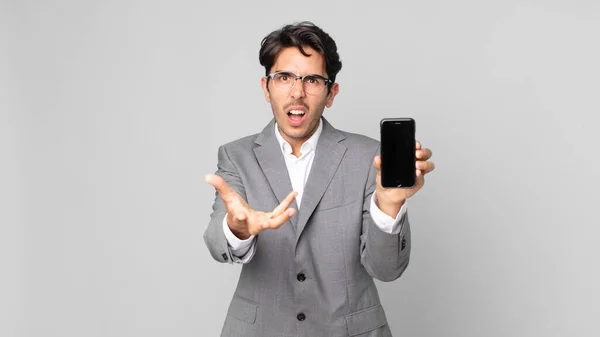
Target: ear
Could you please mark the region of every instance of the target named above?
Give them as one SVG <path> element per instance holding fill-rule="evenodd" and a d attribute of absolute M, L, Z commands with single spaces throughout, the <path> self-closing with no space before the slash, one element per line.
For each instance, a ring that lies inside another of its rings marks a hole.
<path fill-rule="evenodd" d="M 270 102 L 270 93 L 267 84 L 267 79 L 266 77 L 262 77 L 261 80 L 261 85 L 263 89 L 265 97 L 265 100 L 268 102 Z"/>
<path fill-rule="evenodd" d="M 338 94 L 339 90 L 339 85 L 337 82 L 333 84 L 329 93 L 326 99 L 326 107 L 329 108 L 333 105 L 333 102 L 336 95 Z"/>

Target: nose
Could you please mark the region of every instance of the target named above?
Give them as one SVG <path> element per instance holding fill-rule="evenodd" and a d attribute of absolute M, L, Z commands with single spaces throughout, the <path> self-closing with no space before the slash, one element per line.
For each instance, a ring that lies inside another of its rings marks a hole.
<path fill-rule="evenodd" d="M 303 98 L 305 95 L 302 78 L 296 78 L 290 94 L 292 98 Z"/>

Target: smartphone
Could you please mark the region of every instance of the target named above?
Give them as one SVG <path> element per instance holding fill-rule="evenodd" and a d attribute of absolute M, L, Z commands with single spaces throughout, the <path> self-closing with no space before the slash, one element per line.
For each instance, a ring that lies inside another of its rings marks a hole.
<path fill-rule="evenodd" d="M 415 122 L 413 118 L 385 118 L 380 121 L 381 161 L 381 183 L 384 188 L 409 188 L 415 186 L 416 182 L 416 153 Z"/>

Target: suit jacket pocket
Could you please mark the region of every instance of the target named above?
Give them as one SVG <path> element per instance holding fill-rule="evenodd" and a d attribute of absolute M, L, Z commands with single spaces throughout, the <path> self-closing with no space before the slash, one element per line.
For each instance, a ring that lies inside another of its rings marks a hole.
<path fill-rule="evenodd" d="M 257 311 L 258 306 L 250 301 L 240 297 L 236 295 L 234 295 L 228 310 L 228 315 L 253 325 L 256 319 Z"/>
<path fill-rule="evenodd" d="M 346 320 L 348 332 L 349 336 L 354 336 L 358 335 L 374 330 L 383 326 L 388 323 L 382 306 L 379 303 L 378 305 L 353 313 L 346 316 Z"/>

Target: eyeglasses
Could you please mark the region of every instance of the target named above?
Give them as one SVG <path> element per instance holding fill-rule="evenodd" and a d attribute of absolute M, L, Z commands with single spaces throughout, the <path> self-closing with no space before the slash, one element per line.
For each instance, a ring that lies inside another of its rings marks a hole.
<path fill-rule="evenodd" d="M 328 84 L 333 84 L 332 80 L 316 74 L 309 74 L 302 76 L 297 76 L 290 72 L 284 71 L 280 71 L 268 75 L 268 77 L 272 79 L 274 87 L 278 90 L 285 92 L 289 92 L 294 87 L 296 80 L 301 79 L 304 91 L 308 94 L 313 95 L 319 94 Z"/>

